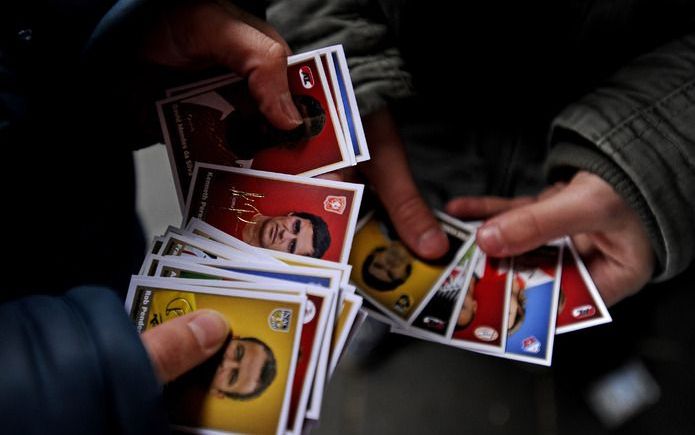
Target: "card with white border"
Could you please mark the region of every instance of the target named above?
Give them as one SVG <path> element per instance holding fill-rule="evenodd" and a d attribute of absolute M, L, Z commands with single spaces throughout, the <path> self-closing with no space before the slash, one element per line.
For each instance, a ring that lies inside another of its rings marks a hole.
<path fill-rule="evenodd" d="M 363 296 L 398 324 L 404 325 L 412 323 L 467 250 L 466 242 L 472 243 L 473 238 L 470 230 L 459 225 L 459 222 L 439 212 L 435 213 L 449 240 L 449 252 L 436 261 L 424 261 L 413 255 L 400 240 L 389 221 L 381 214 L 369 214 L 360 221 L 353 245 L 349 263 L 353 265 L 351 279 Z"/>
<path fill-rule="evenodd" d="M 364 186 L 356 184 L 205 164 L 196 164 L 184 215 L 184 223 L 195 217 L 250 245 L 270 250 L 340 262 L 347 262 Z"/>
<path fill-rule="evenodd" d="M 237 77 L 217 82 L 158 102 L 157 107 L 181 205 L 183 206 L 195 162 L 201 162 L 297 175 L 314 176 L 355 164 L 346 145 L 344 132 L 333 101 L 320 57 L 320 55 L 295 55 L 287 69 L 289 87 L 295 105 L 304 119 L 304 123 L 291 131 L 281 130 L 273 126 L 258 109 L 257 104 L 248 91 L 247 82 Z"/>
<path fill-rule="evenodd" d="M 562 269 L 562 274 L 560 286 L 560 300 L 558 310 L 556 329 L 556 334 L 561 334 L 611 322 L 612 320 L 607 308 L 587 269 L 569 238 L 564 238 L 565 248 L 563 252 Z"/>
<path fill-rule="evenodd" d="M 166 279 L 132 277 L 125 306 L 140 333 L 168 320 L 199 309 L 213 308 L 228 319 L 232 337 L 215 356 L 197 368 L 167 385 L 164 392 L 170 421 L 175 427 L 202 434 L 223 433 L 285 433 L 289 408 L 291 384 L 295 370 L 307 297 L 291 294 L 245 291 L 178 284 Z M 227 358 L 251 358 L 255 363 L 246 365 L 248 373 L 231 376 L 225 363 Z M 246 379 L 254 381 L 247 386 Z"/>

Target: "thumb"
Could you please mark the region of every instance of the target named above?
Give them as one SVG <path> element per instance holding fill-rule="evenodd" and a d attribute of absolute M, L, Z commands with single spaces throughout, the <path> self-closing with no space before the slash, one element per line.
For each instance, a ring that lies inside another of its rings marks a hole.
<path fill-rule="evenodd" d="M 221 346 L 230 332 L 229 324 L 221 314 L 212 310 L 199 310 L 181 317 L 175 318 L 144 332 L 141 336 L 144 345 L 150 357 L 159 380 L 164 383 L 169 382 L 200 364 L 215 353 Z"/>
<path fill-rule="evenodd" d="M 439 223 L 417 189 L 410 170 L 404 148 L 392 117 L 388 109 L 383 109 L 365 117 L 364 124 L 369 143 L 378 144 L 371 150 L 371 160 L 363 164 L 362 172 L 372 185 L 388 214 L 401 240 L 419 256 L 428 259 L 438 258 L 445 254 L 448 248 L 448 240 Z"/>
<path fill-rule="evenodd" d="M 210 57 L 248 79 L 249 91 L 259 105 L 260 110 L 274 126 L 283 129 L 290 129 L 302 124 L 302 119 L 290 95 L 287 77 L 287 57 L 289 49 L 281 38 L 273 39 L 274 33 L 270 36 L 246 21 L 239 16 L 229 14 L 217 14 L 209 17 L 212 22 L 208 22 L 206 27 L 210 29 L 219 29 L 219 31 L 211 31 L 203 38 L 210 53 Z"/>
<path fill-rule="evenodd" d="M 595 189 L 588 188 L 583 184 L 569 186 L 553 196 L 547 197 L 534 203 L 509 210 L 484 223 L 477 231 L 477 242 L 481 249 L 489 255 L 497 257 L 513 256 L 530 250 L 563 236 L 593 231 L 601 227 L 607 212 L 601 206 L 601 199 L 591 195 L 595 193 Z"/>

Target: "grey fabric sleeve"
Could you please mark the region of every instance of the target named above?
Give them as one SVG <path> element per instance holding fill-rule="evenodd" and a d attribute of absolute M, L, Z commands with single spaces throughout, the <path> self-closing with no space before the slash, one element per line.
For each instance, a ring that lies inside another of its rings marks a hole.
<path fill-rule="evenodd" d="M 387 105 L 389 101 L 405 98 L 414 94 L 411 74 L 406 70 L 398 48 L 394 44 L 384 12 L 377 3 L 361 0 L 275 0 L 268 9 L 268 20 L 287 41 L 294 51 L 299 52 L 335 44 L 342 44 L 346 53 L 353 85 L 361 114 L 365 116 Z"/>
<path fill-rule="evenodd" d="M 595 172 L 613 185 L 640 214 L 650 235 L 660 266 L 654 281 L 665 280 L 678 274 L 691 264 L 695 255 L 695 135 L 695 34 L 689 34 L 639 58 L 614 74 L 605 84 L 564 109 L 554 121 L 550 137 L 552 149 L 548 161 L 548 170 L 552 177 L 560 173 L 563 167 L 573 167 Z M 568 136 L 578 139 L 571 146 L 567 140 Z"/>

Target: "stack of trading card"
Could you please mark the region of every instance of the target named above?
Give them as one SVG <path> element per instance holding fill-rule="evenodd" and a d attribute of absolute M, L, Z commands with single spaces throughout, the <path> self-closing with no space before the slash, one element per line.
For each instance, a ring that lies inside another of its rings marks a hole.
<path fill-rule="evenodd" d="M 166 99 L 158 103 L 161 124 L 184 217 L 181 227 L 172 227 L 156 239 L 138 275 L 131 280 L 126 307 L 139 332 L 197 309 L 212 308 L 222 313 L 229 321 L 231 332 L 227 343 L 212 359 L 165 387 L 165 397 L 172 424 L 181 429 L 214 433 L 301 433 L 307 420 L 317 420 L 327 378 L 331 375 L 352 336 L 366 316 L 361 299 L 349 283 L 350 269 L 348 261 L 363 191 L 363 185 L 310 178 L 369 158 L 342 48 L 337 46 L 290 57 L 288 71 L 289 87 L 305 123 L 290 133 L 275 129 L 260 115 L 244 81 L 230 75 L 169 90 Z"/>
<path fill-rule="evenodd" d="M 272 126 L 259 111 L 255 102 L 249 93 L 245 80 L 233 75 L 222 76 L 168 90 L 166 98 L 156 104 L 180 202 L 183 207 L 195 162 L 207 163 L 311 177 L 347 167 L 369 159 L 369 154 L 342 46 L 338 45 L 288 57 L 288 81 L 293 100 L 304 120 L 304 124 L 291 131 L 282 131 Z"/>
<path fill-rule="evenodd" d="M 475 245 L 474 238 L 477 225 L 458 221 L 440 212 L 438 218 L 449 239 L 451 249 L 442 259 L 432 262 L 424 261 L 411 254 L 397 237 L 392 226 L 382 213 L 373 213 L 360 220 L 348 263 L 352 265 L 352 281 L 365 299 L 365 307 L 371 316 L 390 325 L 393 332 L 495 356 L 550 366 L 555 335 L 610 322 L 611 318 L 585 266 L 568 238 L 513 258 L 489 258 Z"/>

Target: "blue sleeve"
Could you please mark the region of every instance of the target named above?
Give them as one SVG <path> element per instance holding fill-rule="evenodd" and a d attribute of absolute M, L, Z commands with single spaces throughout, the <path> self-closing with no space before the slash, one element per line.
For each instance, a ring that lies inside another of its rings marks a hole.
<path fill-rule="evenodd" d="M 93 287 L 79 287 L 60 297 L 32 296 L 5 303 L 0 306 L 0 407 L 3 415 L 2 432 L 6 434 L 97 434 L 110 433 L 133 434 L 158 434 L 168 432 L 161 398 L 161 391 L 145 350 L 119 299 L 108 289 Z"/>

